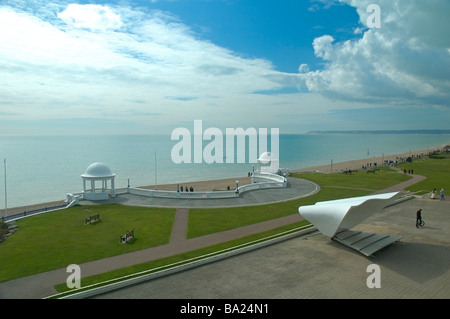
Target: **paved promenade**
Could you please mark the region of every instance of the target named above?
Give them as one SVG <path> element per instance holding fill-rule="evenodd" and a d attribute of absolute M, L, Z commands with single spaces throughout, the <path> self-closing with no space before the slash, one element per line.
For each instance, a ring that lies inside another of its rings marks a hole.
<path fill-rule="evenodd" d="M 359 225 L 355 229 L 368 232 L 403 236 L 402 240 L 379 251 L 371 257 L 367 257 L 321 234 L 312 235 L 304 238 L 299 237 L 220 261 L 97 296 L 94 298 L 172 299 L 320 299 L 327 298 L 376 299 L 450 299 L 450 240 L 448 236 L 450 224 L 450 201 L 424 199 L 412 199 L 385 209 Z M 371 263 L 380 266 L 380 288 L 368 288 L 367 283 L 368 277 L 373 273 L 366 270 Z M 415 212 L 421 207 L 426 225 L 420 229 L 415 228 Z"/>
<path fill-rule="evenodd" d="M 359 225 L 358 229 L 384 234 L 400 235 L 404 237 L 399 243 L 395 243 L 379 251 L 369 258 L 321 234 L 303 238 L 296 238 L 220 261 L 97 296 L 94 298 L 175 299 L 307 299 L 340 298 L 362 299 L 450 299 L 450 240 L 447 235 L 450 224 L 450 201 L 442 202 L 426 198 L 410 200 L 388 208 L 370 218 L 363 224 Z M 367 273 L 367 267 L 373 263 L 380 267 L 380 288 L 368 288 L 367 279 L 372 273 Z M 423 210 L 423 214 L 426 225 L 420 229 L 415 228 L 415 212 L 420 206 Z"/>
<path fill-rule="evenodd" d="M 177 209 L 170 242 L 165 245 L 81 264 L 82 276 L 89 276 L 149 261 L 171 256 L 217 244 L 278 227 L 294 223 L 302 220 L 301 216 L 295 213 L 291 216 L 210 235 L 190 239 L 186 239 L 188 208 L 199 207 L 223 207 L 257 205 L 289 200 L 302 197 L 309 196 L 319 190 L 318 186 L 312 182 L 295 178 L 289 178 L 288 187 L 281 189 L 267 189 L 247 192 L 236 198 L 204 200 L 186 199 L 187 200 L 153 198 L 127 194 L 123 194 L 115 198 L 101 203 L 120 203 L 124 205 L 133 205 L 163 207 L 176 207 Z M 17 279 L 6 282 L 0 284 L 0 299 L 11 298 L 43 298 L 55 294 L 54 285 L 66 282 L 68 275 L 65 268 L 63 268 Z M 83 201 L 82 205 L 99 205 L 94 202 Z"/>
<path fill-rule="evenodd" d="M 450 202 L 425 198 L 411 200 L 388 208 L 358 226 L 361 230 L 403 236 L 402 244 L 394 244 L 376 253 L 374 258 L 368 258 L 320 234 L 303 239 L 297 238 L 218 262 L 109 293 L 97 298 L 286 298 L 450 298 L 450 240 L 447 235 L 450 224 Z M 82 276 L 87 276 L 212 245 L 302 220 L 297 211 L 290 216 L 193 239 L 185 239 L 188 207 L 178 207 L 172 234 L 169 244 L 128 254 L 82 264 Z M 53 284 L 65 282 L 68 275 L 65 268 L 6 282 L 0 284 L 0 298 L 41 298 L 54 294 Z M 381 269 L 381 289 L 369 289 L 366 284 L 368 264 L 377 263 Z M 427 223 L 423 229 L 415 229 L 415 213 L 418 208 L 423 208 L 423 218 Z M 405 187 L 420 180 L 420 175 L 389 189 L 389 191 L 401 190 Z M 302 196 L 291 183 L 290 190 L 295 197 Z M 305 195 L 315 190 L 310 185 L 305 188 Z M 126 204 L 132 204 L 130 197 Z"/>

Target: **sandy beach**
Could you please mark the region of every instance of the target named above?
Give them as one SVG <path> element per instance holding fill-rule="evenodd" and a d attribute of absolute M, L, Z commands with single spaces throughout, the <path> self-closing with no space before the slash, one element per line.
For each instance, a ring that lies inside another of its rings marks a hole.
<path fill-rule="evenodd" d="M 434 149 L 422 150 L 396 154 L 386 155 L 375 157 L 370 157 L 362 159 L 335 163 L 330 163 L 326 165 L 311 167 L 300 169 L 291 170 L 291 172 L 321 172 L 328 173 L 332 170 L 333 173 L 338 173 L 342 172 L 346 170 L 361 170 L 363 166 L 370 168 L 378 167 L 383 165 L 383 163 L 387 163 L 392 162 L 396 164 L 405 162 L 408 157 L 415 158 L 423 157 L 436 150 L 439 148 Z"/>
<path fill-rule="evenodd" d="M 437 149 L 422 150 L 396 154 L 387 155 L 376 157 L 370 157 L 362 159 L 335 163 L 319 166 L 291 170 L 291 173 L 302 172 L 321 172 L 328 173 L 332 170 L 333 173 L 340 173 L 346 170 L 360 170 L 364 166 L 371 168 L 383 165 L 384 161 L 391 161 L 395 163 L 402 163 L 409 157 L 415 158 L 425 156 Z M 194 191 L 221 191 L 229 189 L 235 189 L 236 185 L 236 181 L 239 181 L 239 186 L 245 185 L 251 183 L 251 178 L 247 176 L 240 177 L 214 180 L 196 181 L 187 181 L 180 183 L 180 188 L 182 185 L 184 189 L 192 187 Z M 36 209 L 59 205 L 64 203 L 64 200 L 62 200 L 53 202 L 19 207 L 8 208 L 8 215 Z M 177 190 L 177 184 L 166 184 L 162 185 L 157 185 L 156 188 L 160 190 Z M 154 189 L 156 186 L 140 186 L 140 188 L 150 189 Z M 0 216 L 4 216 L 6 211 L 2 208 L 0 211 Z"/>
<path fill-rule="evenodd" d="M 192 187 L 194 191 L 223 191 L 228 189 L 228 187 L 232 190 L 236 188 L 236 180 L 239 186 L 245 185 L 251 183 L 251 178 L 247 176 L 244 177 L 238 177 L 223 179 L 214 180 L 210 180 L 191 182 L 184 182 L 179 184 L 180 188 L 183 187 L 183 191 Z M 163 185 L 157 185 L 156 189 L 160 190 L 164 190 L 177 191 L 177 184 L 165 184 Z M 155 189 L 155 187 L 156 186 L 142 186 L 138 188 L 151 189 Z"/>
<path fill-rule="evenodd" d="M 340 173 L 346 170 L 360 170 L 364 166 L 371 168 L 382 166 L 384 161 L 398 163 L 405 162 L 408 157 L 416 158 L 428 155 L 428 151 L 433 153 L 434 149 L 429 150 L 411 151 L 411 152 L 388 155 L 377 157 L 372 157 L 356 160 L 335 163 L 326 165 L 291 170 L 291 173 L 302 172 L 319 172 L 330 173 L 331 167 L 333 172 L 334 173 Z M 237 179 L 240 186 L 251 183 L 251 178 L 246 176 L 244 177 L 239 177 L 224 179 L 204 181 L 190 182 L 181 183 L 180 185 L 185 189 L 187 185 L 188 189 L 192 186 L 195 191 L 214 191 L 227 190 L 228 185 L 231 189 L 235 189 Z M 165 185 L 158 185 L 156 189 L 165 190 L 177 190 L 177 184 L 169 184 Z M 140 188 L 154 189 L 154 186 L 144 186 Z"/>

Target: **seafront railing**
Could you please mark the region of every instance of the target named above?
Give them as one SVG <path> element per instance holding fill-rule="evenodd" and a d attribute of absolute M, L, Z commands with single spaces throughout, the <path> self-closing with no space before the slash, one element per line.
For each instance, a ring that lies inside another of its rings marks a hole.
<path fill-rule="evenodd" d="M 285 177 L 280 175 L 270 173 L 266 172 L 253 172 L 252 175 L 252 181 L 258 183 L 278 183 L 285 187 L 287 185 L 285 185 L 287 181 Z"/>
<path fill-rule="evenodd" d="M 171 191 L 159 190 L 154 190 L 138 188 L 129 188 L 128 193 L 137 195 L 150 197 L 157 198 L 185 199 L 201 199 L 224 198 L 230 198 L 239 196 L 239 192 L 233 191 L 222 191 L 188 192 Z"/>
<path fill-rule="evenodd" d="M 241 186 L 235 190 L 219 191 L 205 191 L 185 192 L 175 191 L 159 190 L 136 188 L 129 188 L 127 193 L 143 196 L 158 198 L 185 199 L 213 199 L 234 198 L 245 192 L 254 190 L 274 188 L 282 188 L 287 186 L 287 181 L 285 177 L 279 175 L 263 172 L 254 172 L 252 175 L 252 179 L 253 183 Z"/>
<path fill-rule="evenodd" d="M 287 186 L 287 181 L 285 177 L 273 174 L 262 172 L 255 172 L 251 175 L 253 183 L 241 186 L 234 190 L 220 191 L 204 191 L 186 192 L 148 189 L 138 188 L 120 188 L 115 190 L 116 195 L 125 194 L 132 194 L 142 196 L 157 198 L 182 199 L 214 199 L 235 198 L 246 192 L 256 190 L 274 188 L 282 188 Z M 42 213 L 68 208 L 76 204 L 78 200 L 83 200 L 83 192 L 69 194 L 65 204 L 40 208 L 26 211 L 6 216 L 1 216 L 0 220 L 5 221 L 10 221 Z"/>
<path fill-rule="evenodd" d="M 39 209 L 26 210 L 22 211 L 22 212 L 0 217 L 0 220 L 5 221 L 3 222 L 15 220 L 34 215 L 48 212 L 66 208 L 69 204 L 62 204 L 60 205 L 53 206 L 38 208 Z"/>

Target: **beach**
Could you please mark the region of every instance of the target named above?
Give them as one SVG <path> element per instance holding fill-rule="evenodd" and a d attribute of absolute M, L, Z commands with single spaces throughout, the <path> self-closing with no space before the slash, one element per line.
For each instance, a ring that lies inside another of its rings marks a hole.
<path fill-rule="evenodd" d="M 435 149 L 422 150 L 416 151 L 412 151 L 403 153 L 379 156 L 375 157 L 369 157 L 361 159 L 335 163 L 330 161 L 330 164 L 319 166 L 311 167 L 300 169 L 291 170 L 291 173 L 300 172 L 319 172 L 330 173 L 331 171 L 334 173 L 338 173 L 342 172 L 346 170 L 361 170 L 363 166 L 369 169 L 379 167 L 383 165 L 383 163 L 392 163 L 397 164 L 405 162 L 408 157 L 414 158 L 418 158 L 423 157 L 434 151 L 438 150 L 437 148 Z"/>
<path fill-rule="evenodd" d="M 369 157 L 362 159 L 333 163 L 324 165 L 291 170 L 291 173 L 311 172 L 336 173 L 340 173 L 346 170 L 361 170 L 364 165 L 368 169 L 382 166 L 385 163 L 400 163 L 405 162 L 408 157 L 415 158 L 424 157 L 437 149 L 420 150 L 403 153 L 386 155 L 375 157 Z M 236 188 L 236 181 L 239 181 L 239 186 L 246 185 L 251 183 L 251 177 L 245 176 L 222 179 L 198 181 L 186 181 L 179 184 L 180 188 L 183 186 L 183 190 L 193 188 L 193 191 L 222 191 Z M 8 208 L 8 215 L 12 215 L 18 213 L 64 204 L 64 200 L 60 200 L 39 204 Z M 176 191 L 178 184 L 163 184 L 155 186 L 158 190 L 167 190 Z M 154 184 L 151 186 L 141 186 L 138 188 L 151 189 L 156 189 Z M 5 216 L 5 209 L 0 209 L 0 216 Z"/>
<path fill-rule="evenodd" d="M 233 191 L 236 187 L 237 181 L 239 186 L 246 185 L 251 183 L 251 177 L 246 176 L 244 177 L 238 177 L 223 179 L 189 182 L 179 183 L 180 190 L 182 186 L 184 192 L 191 187 L 193 188 L 193 191 L 224 191 L 229 189 Z M 149 186 L 142 186 L 138 188 L 163 190 L 176 191 L 178 184 L 163 184 L 165 185 Z"/>
<path fill-rule="evenodd" d="M 434 149 L 431 150 L 425 150 L 413 151 L 405 153 L 394 154 L 376 157 L 370 157 L 362 159 L 335 163 L 326 165 L 310 167 L 299 169 L 290 170 L 291 173 L 312 172 L 317 172 L 330 173 L 331 168 L 333 173 L 340 173 L 346 170 L 361 170 L 364 165 L 369 169 L 372 168 L 381 167 L 385 161 L 393 163 L 404 163 L 408 157 L 415 158 L 425 157 L 430 152 L 434 151 Z M 239 181 L 239 186 L 246 185 L 251 183 L 251 177 L 246 176 L 244 177 L 239 177 L 223 179 L 199 181 L 193 182 L 187 182 L 179 184 L 180 188 L 182 185 L 184 189 L 189 188 L 192 186 L 194 191 L 220 191 L 227 190 L 227 188 L 234 189 L 236 186 L 236 181 Z M 177 190 L 177 184 L 167 184 L 163 185 L 158 185 L 156 188 L 160 190 Z M 155 189 L 155 186 L 143 186 L 139 188 L 151 189 Z"/>

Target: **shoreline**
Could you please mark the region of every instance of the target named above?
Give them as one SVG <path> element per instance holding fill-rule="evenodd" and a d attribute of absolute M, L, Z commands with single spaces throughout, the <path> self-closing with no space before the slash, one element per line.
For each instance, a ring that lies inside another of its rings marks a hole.
<path fill-rule="evenodd" d="M 375 168 L 379 166 L 383 166 L 383 164 L 386 160 L 388 164 L 390 161 L 394 162 L 394 165 L 400 164 L 405 162 L 408 157 L 415 158 L 427 156 L 434 151 L 438 150 L 440 148 L 433 148 L 433 149 L 413 151 L 402 153 L 392 154 L 380 156 L 369 157 L 361 159 L 347 161 L 334 163 L 323 165 L 311 167 L 291 170 L 291 173 L 310 172 L 319 172 L 328 173 L 332 170 L 333 173 L 338 173 L 342 172 L 346 170 L 361 170 L 365 166 L 370 169 L 371 168 Z"/>
<path fill-rule="evenodd" d="M 426 156 L 440 148 L 433 148 L 426 150 L 422 150 L 379 156 L 370 157 L 356 160 L 352 160 L 322 165 L 290 170 L 291 173 L 319 172 L 330 173 L 331 169 L 333 173 L 339 173 L 348 170 L 361 170 L 363 166 L 371 168 L 382 166 L 384 161 L 397 161 L 397 164 L 405 162 L 408 157 L 416 158 Z M 194 191 L 218 191 L 227 190 L 227 188 L 234 189 L 238 180 L 240 186 L 251 183 L 251 177 L 245 176 L 221 179 L 190 182 L 183 182 L 178 185 L 189 188 L 192 186 Z M 27 211 L 64 204 L 64 200 L 36 204 L 8 208 L 8 215 L 11 215 Z M 155 186 L 160 190 L 177 190 L 177 184 L 163 184 Z M 140 186 L 137 188 L 151 189 L 155 189 L 154 185 L 152 186 Z M 5 208 L 0 209 L 0 216 L 5 216 Z"/>

